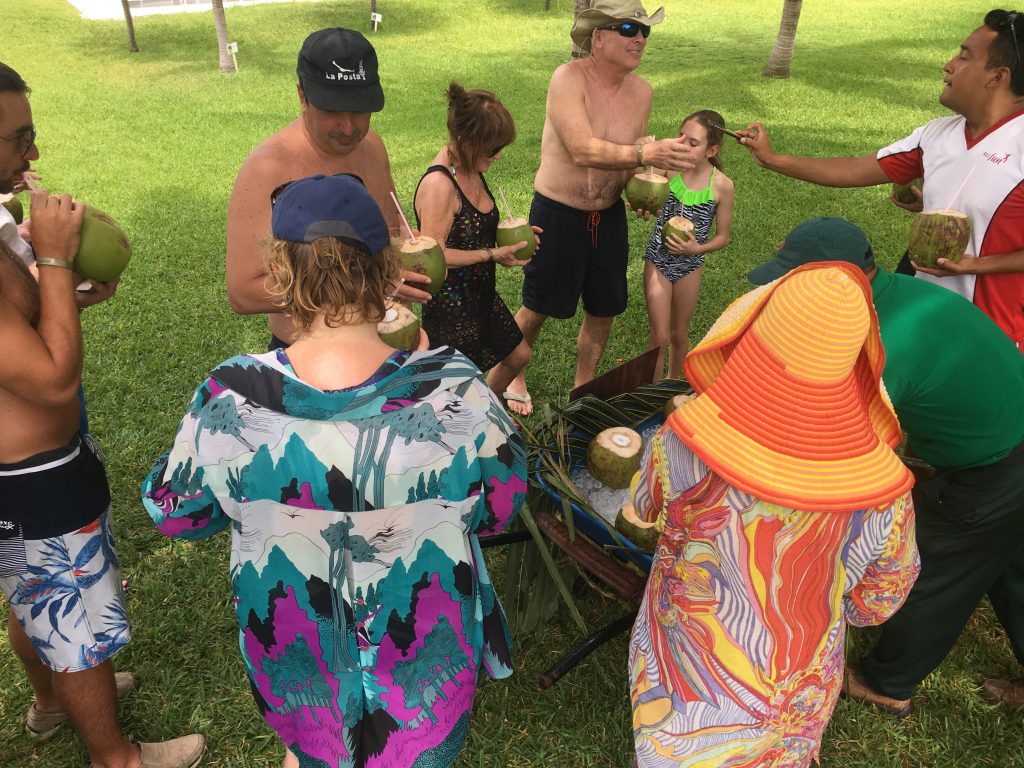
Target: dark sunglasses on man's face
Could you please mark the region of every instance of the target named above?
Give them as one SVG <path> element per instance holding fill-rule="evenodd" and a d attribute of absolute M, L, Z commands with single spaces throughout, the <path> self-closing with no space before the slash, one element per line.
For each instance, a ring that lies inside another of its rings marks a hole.
<path fill-rule="evenodd" d="M 597 28 L 603 30 L 615 31 L 621 36 L 629 38 L 634 38 L 639 32 L 645 39 L 649 37 L 651 31 L 651 27 L 647 25 L 635 22 L 622 22 Z"/>

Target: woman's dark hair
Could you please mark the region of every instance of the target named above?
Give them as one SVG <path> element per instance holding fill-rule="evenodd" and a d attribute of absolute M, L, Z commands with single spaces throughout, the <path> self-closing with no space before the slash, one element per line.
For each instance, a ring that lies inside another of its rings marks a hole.
<path fill-rule="evenodd" d="M 724 119 L 718 112 L 711 110 L 700 110 L 684 118 L 680 125 L 680 132 L 685 124 L 692 120 L 697 122 L 705 128 L 707 135 L 708 145 L 722 147 L 725 133 L 720 129 L 726 125 Z M 723 168 L 720 158 L 721 151 L 708 159 L 711 164 L 722 172 Z"/>
<path fill-rule="evenodd" d="M 986 14 L 983 24 L 997 33 L 997 37 L 989 45 L 987 68 L 1007 67 L 1011 72 L 1010 88 L 1012 93 L 1017 96 L 1024 96 L 1024 49 L 1020 46 L 1024 39 L 1024 14 L 1018 12 L 995 9 Z"/>
<path fill-rule="evenodd" d="M 492 92 L 478 89 L 468 91 L 453 80 L 446 92 L 448 107 L 447 126 L 459 166 L 472 170 L 482 159 L 493 156 L 516 138 L 516 131 L 512 116 Z"/>

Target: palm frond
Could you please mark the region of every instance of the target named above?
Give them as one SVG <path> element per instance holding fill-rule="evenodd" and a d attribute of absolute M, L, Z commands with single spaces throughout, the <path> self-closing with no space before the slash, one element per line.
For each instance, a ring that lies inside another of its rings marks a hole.
<path fill-rule="evenodd" d="M 636 546 L 597 513 L 572 479 L 572 469 L 583 461 L 590 439 L 602 430 L 616 426 L 638 427 L 663 412 L 666 401 L 675 395 L 692 393 L 692 388 L 686 381 L 666 380 L 657 385 L 643 385 L 632 391 L 604 400 L 588 395 L 562 406 L 543 405 L 542 420 L 532 429 L 524 424 L 521 429 L 529 450 L 530 484 L 527 503 L 521 511 L 518 524 L 528 529 L 533 542 L 511 545 L 508 552 L 505 604 L 517 636 L 539 631 L 561 603 L 572 620 L 585 632 L 586 626 L 567 585 L 577 573 L 593 584 L 593 579 L 556 546 L 549 543 L 538 529 L 535 514 L 543 512 L 558 518 L 565 525 L 570 543 L 579 535 L 573 508 L 604 527 L 611 542 L 601 545 L 608 554 L 637 552 Z"/>

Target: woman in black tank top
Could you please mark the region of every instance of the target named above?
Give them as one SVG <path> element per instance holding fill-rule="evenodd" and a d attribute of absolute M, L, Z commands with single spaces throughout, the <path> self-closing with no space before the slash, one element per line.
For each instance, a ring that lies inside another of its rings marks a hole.
<path fill-rule="evenodd" d="M 415 214 L 420 231 L 444 244 L 448 271 L 444 286 L 423 308 L 423 326 L 433 345 L 449 345 L 461 351 L 483 371 L 490 371 L 487 380 L 492 391 L 501 394 L 521 367 L 529 361 L 530 351 L 508 308 L 495 289 L 496 265 L 519 267 L 526 263 L 513 258 L 518 246 L 496 247 L 496 235 L 499 213 L 483 174 L 501 154 L 501 150 L 516 137 L 512 117 L 492 92 L 481 90 L 467 91 L 454 81 L 447 90 L 449 139 L 421 178 L 415 194 Z"/>

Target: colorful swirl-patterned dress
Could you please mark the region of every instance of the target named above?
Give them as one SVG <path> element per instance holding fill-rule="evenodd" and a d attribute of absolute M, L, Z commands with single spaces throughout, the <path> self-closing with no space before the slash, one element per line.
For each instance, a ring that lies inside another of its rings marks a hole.
<path fill-rule="evenodd" d="M 845 513 L 817 513 L 791 509 L 764 502 L 725 483 L 667 427 L 652 439 L 632 492 L 638 515 L 663 527 L 645 596 L 631 637 L 629 659 L 635 745 L 639 768 L 755 768 L 808 766 L 818 755 L 822 733 L 835 706 L 843 676 L 845 623 L 861 626 L 882 623 L 902 605 L 919 570 L 909 492 L 888 506 Z"/>
<path fill-rule="evenodd" d="M 500 530 L 512 519 L 526 491 L 525 450 L 515 428 L 470 361 L 452 349 L 396 353 L 365 383 L 346 390 L 322 391 L 299 380 L 283 351 L 235 357 L 218 366 L 198 389 L 168 455 L 161 458 L 143 485 L 143 503 L 163 534 L 189 539 L 205 538 L 231 525 L 233 539 L 231 576 L 242 651 L 256 703 L 265 718 L 305 767 L 436 768 L 453 765 L 465 739 L 480 666 L 496 679 L 511 675 L 510 642 L 504 617 L 487 572 L 476 535 Z"/>

